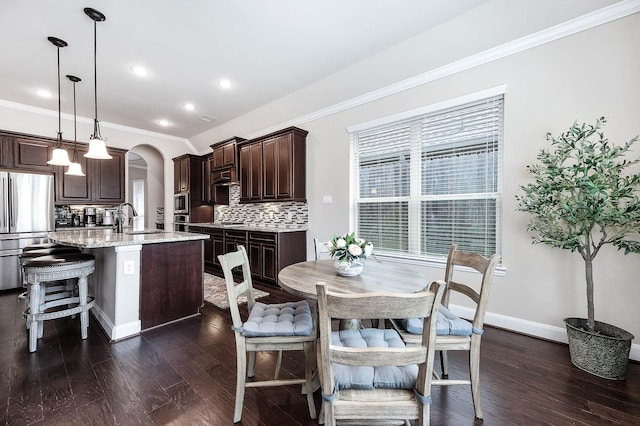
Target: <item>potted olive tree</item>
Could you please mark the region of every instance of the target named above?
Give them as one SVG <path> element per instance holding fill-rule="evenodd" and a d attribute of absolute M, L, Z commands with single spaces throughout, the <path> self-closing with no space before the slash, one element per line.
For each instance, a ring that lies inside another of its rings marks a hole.
<path fill-rule="evenodd" d="M 551 150 L 541 150 L 537 157 L 540 164 L 526 166 L 535 181 L 521 187 L 523 194 L 516 195 L 519 210 L 533 215 L 527 229 L 532 233 L 533 243 L 541 243 L 579 253 L 584 260 L 586 283 L 587 307 L 587 318 L 565 318 L 571 359 L 574 365 L 597 376 L 619 380 L 624 379 L 633 335 L 623 329 L 595 320 L 594 301 L 593 260 L 604 245 L 610 244 L 625 253 L 640 253 L 639 233 L 640 227 L 640 173 L 630 172 L 639 161 L 637 152 L 632 160 L 626 158 L 638 136 L 621 146 L 615 146 L 606 139 L 600 128 L 607 122 L 602 117 L 593 125 L 574 123 L 567 132 L 556 138 L 548 133 L 545 138 L 551 143 Z"/>

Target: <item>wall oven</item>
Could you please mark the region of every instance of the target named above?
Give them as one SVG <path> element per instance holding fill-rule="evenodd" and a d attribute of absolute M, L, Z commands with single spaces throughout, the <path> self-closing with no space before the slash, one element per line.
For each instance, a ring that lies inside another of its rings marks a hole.
<path fill-rule="evenodd" d="M 174 213 L 181 214 L 189 214 L 189 192 L 183 192 L 181 193 L 174 194 Z"/>
<path fill-rule="evenodd" d="M 189 217 L 188 215 L 180 214 L 174 214 L 174 231 L 180 231 L 185 232 L 187 229 L 187 225 L 189 221 Z"/>

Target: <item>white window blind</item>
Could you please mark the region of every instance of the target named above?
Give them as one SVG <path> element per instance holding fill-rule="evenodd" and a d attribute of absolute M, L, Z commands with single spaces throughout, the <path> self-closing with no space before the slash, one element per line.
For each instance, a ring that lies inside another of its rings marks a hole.
<path fill-rule="evenodd" d="M 470 251 L 488 256 L 500 252 L 502 139 L 503 135 L 503 93 L 390 123 L 356 131 L 351 135 L 354 163 L 354 221 L 357 234 L 373 243 L 377 253 L 406 254 L 415 257 L 446 257 L 450 245 L 455 242 L 462 251 Z"/>

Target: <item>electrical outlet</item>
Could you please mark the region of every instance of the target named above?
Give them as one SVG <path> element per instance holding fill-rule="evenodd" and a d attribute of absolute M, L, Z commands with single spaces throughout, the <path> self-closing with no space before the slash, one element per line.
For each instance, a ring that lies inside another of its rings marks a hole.
<path fill-rule="evenodd" d="M 123 265 L 123 274 L 126 275 L 134 275 L 135 273 L 135 265 L 134 261 L 125 261 Z"/>

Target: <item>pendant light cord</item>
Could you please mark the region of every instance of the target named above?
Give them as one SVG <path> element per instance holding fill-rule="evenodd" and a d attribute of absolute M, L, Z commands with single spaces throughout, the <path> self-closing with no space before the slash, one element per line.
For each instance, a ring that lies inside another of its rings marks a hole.
<path fill-rule="evenodd" d="M 97 23 L 94 19 L 94 110 L 95 114 L 94 125 L 94 137 L 97 138 L 102 139 L 99 129 L 98 123 L 97 102 Z"/>
<path fill-rule="evenodd" d="M 58 118 L 58 127 L 57 147 L 61 149 L 62 143 L 61 120 L 61 93 L 60 70 L 60 47 L 57 47 L 57 67 L 58 89 L 58 113 L 59 111 Z"/>
<path fill-rule="evenodd" d="M 77 82 L 73 81 L 73 91 L 74 113 L 74 145 L 73 162 L 78 162 L 77 147 L 77 132 L 76 99 L 76 83 Z"/>

